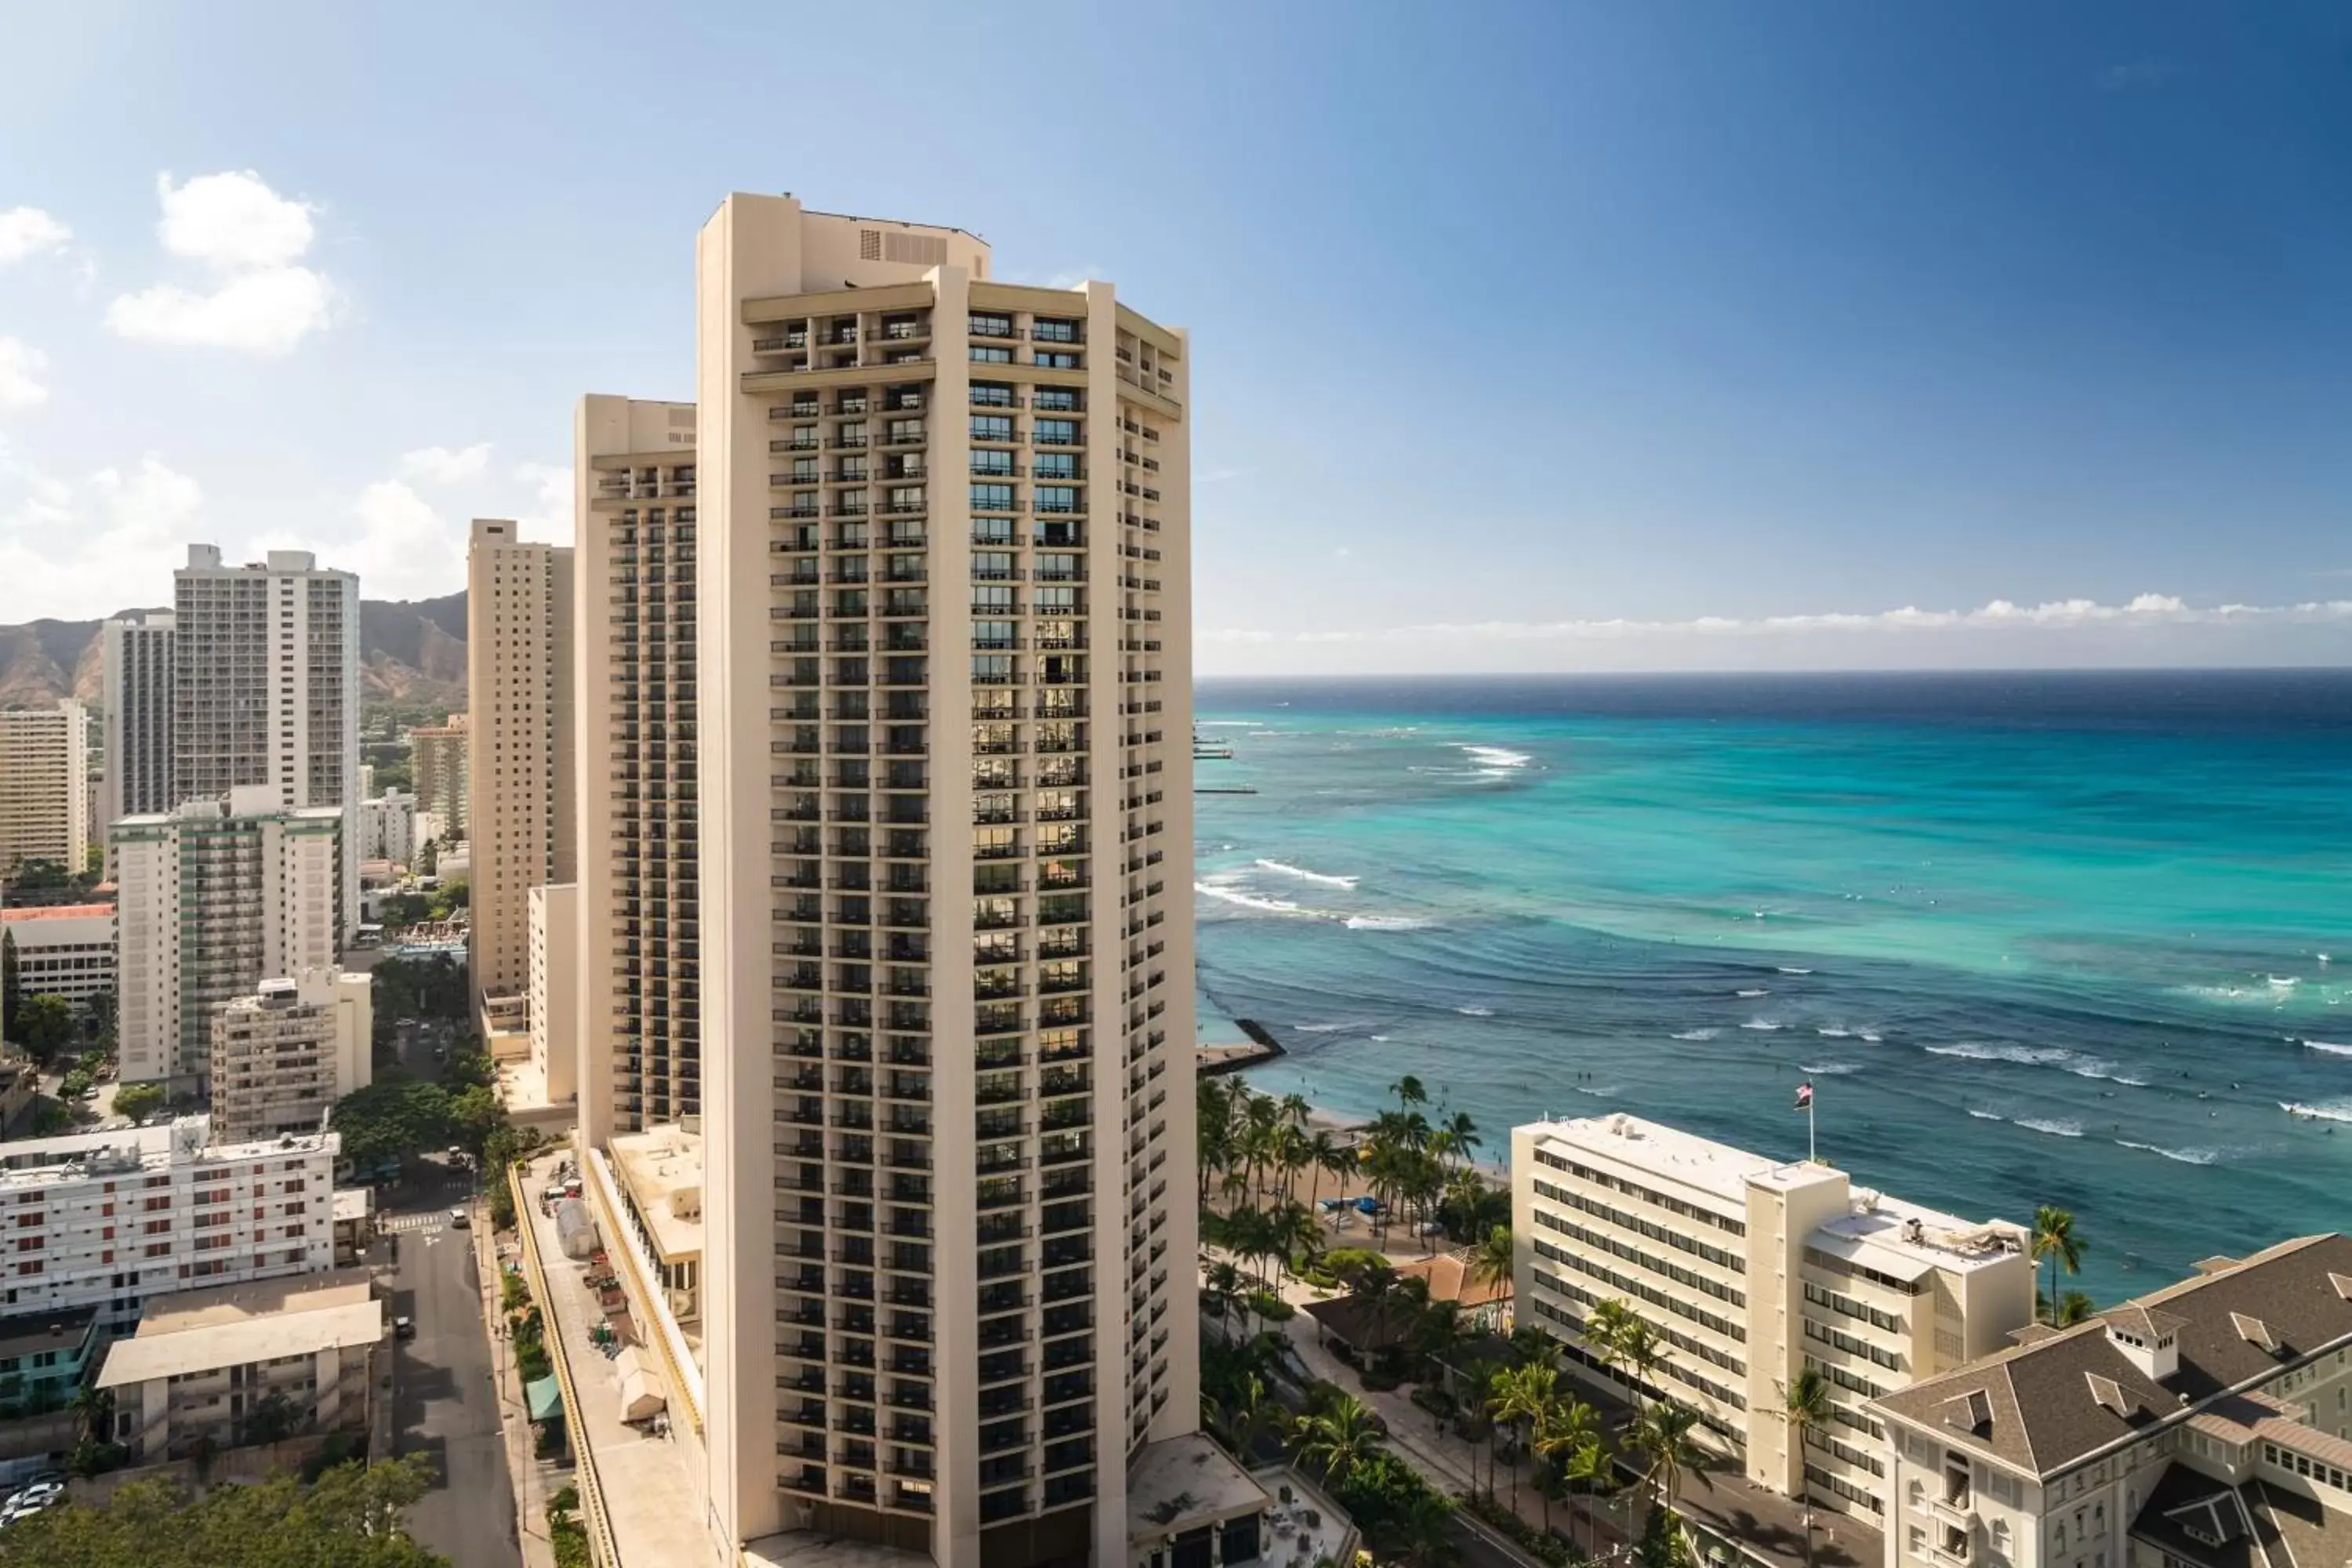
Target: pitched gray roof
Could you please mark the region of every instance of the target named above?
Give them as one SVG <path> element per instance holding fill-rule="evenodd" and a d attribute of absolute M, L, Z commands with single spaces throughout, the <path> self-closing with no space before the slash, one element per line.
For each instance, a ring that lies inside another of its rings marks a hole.
<path fill-rule="evenodd" d="M 2037 1475 L 2049 1476 L 2083 1457 L 2209 1396 L 2352 1334 L 2352 1306 L 2331 1276 L 2352 1275 L 2352 1237 L 2336 1234 L 2283 1242 L 2221 1271 L 2195 1277 L 2139 1298 L 2074 1328 L 2049 1333 L 1884 1397 L 1877 1404 L 1893 1415 L 1940 1429 L 1943 1436 Z M 2107 1321 L 2150 1342 L 2168 1331 L 2176 1340 L 2179 1369 L 2160 1385 L 2145 1375 L 2108 1338 Z M 2123 1410 L 2103 1403 L 2094 1375 L 2116 1385 Z"/>

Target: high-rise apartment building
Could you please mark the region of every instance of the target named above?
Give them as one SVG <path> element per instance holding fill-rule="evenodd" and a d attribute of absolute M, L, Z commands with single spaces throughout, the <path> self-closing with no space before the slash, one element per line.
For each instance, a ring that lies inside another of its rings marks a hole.
<path fill-rule="evenodd" d="M 581 938 L 578 886 L 561 884 L 538 887 L 530 892 L 528 991 L 531 1058 L 544 1102 L 554 1106 L 576 1100 L 581 1047 L 579 1027 Z"/>
<path fill-rule="evenodd" d="M 465 838 L 467 829 L 469 742 L 467 714 L 457 713 L 443 725 L 415 727 L 409 731 L 414 786 L 419 819 L 431 816 L 444 835 L 454 839 Z"/>
<path fill-rule="evenodd" d="M 794 199 L 735 195 L 704 226 L 698 247 L 698 789 L 706 1236 L 703 1307 L 711 1526 L 725 1544 L 800 1526 L 925 1552 L 939 1564 L 1126 1561 L 1128 1471 L 1147 1446 L 1197 1427 L 1194 1301 L 1188 346 L 1096 282 L 1066 290 L 994 282 L 986 245 L 961 231 L 805 212 Z"/>
<path fill-rule="evenodd" d="M 476 999 L 519 997 L 529 984 L 529 894 L 533 887 L 574 880 L 573 554 L 572 548 L 524 542 L 511 520 L 475 520 L 468 559 L 469 793 L 471 980 Z"/>
<path fill-rule="evenodd" d="M 576 710 L 579 793 L 577 1078 L 580 1126 L 591 1142 L 701 1111 L 697 743 L 697 573 L 694 405 L 590 395 L 577 406 L 575 427 Z"/>
<path fill-rule="evenodd" d="M 88 716 L 82 703 L 67 698 L 50 707 L 0 710 L 0 877 L 13 878 L 25 860 L 49 860 L 69 876 L 82 872 L 87 855 Z"/>
<path fill-rule="evenodd" d="M 369 975 L 330 968 L 262 980 L 253 993 L 216 1006 L 211 1016 L 211 1113 L 215 1137 L 226 1142 L 246 1142 L 319 1130 L 335 1100 L 372 1081 L 372 984 Z"/>
<path fill-rule="evenodd" d="M 209 1076 L 212 1058 L 211 1014 L 219 1005 L 252 992 L 260 981 L 331 965 L 337 957 L 341 812 L 336 807 L 287 808 L 271 784 L 233 789 L 227 800 L 192 799 L 172 812 L 120 818 L 109 830 L 118 868 L 118 1024 L 123 1081 L 171 1080 L 176 1087 L 200 1087 Z"/>
<path fill-rule="evenodd" d="M 170 612 L 142 610 L 104 622 L 101 631 L 104 741 L 104 764 L 98 832 L 102 842 L 106 825 L 123 816 L 166 812 L 179 803 L 173 795 L 175 629 Z"/>
<path fill-rule="evenodd" d="M 2034 1317 L 2034 1281 L 2025 1233 L 2016 1226 L 1967 1221 L 1861 1186 L 1827 1163 L 1778 1161 L 1630 1115 L 1532 1123 L 1513 1130 L 1512 1163 L 1518 1322 L 1548 1331 L 1596 1375 L 1622 1381 L 1622 1372 L 1596 1363 L 1581 1326 L 1600 1302 L 1621 1301 L 1657 1331 L 1663 1354 L 1643 1394 L 1670 1395 L 1698 1412 L 1702 1437 L 1759 1485 L 1882 1526 L 1891 1499 L 1869 1401 L 2001 1347 Z M 1817 1368 L 1831 1384 L 1833 1420 L 1808 1432 L 1785 1420 L 1788 1387 L 1806 1367 Z"/>
<path fill-rule="evenodd" d="M 173 797 L 167 810 L 191 800 L 223 798 L 232 789 L 267 785 L 287 808 L 352 807 L 359 802 L 359 583 L 354 574 L 320 568 L 308 552 L 271 551 L 261 563 L 227 566 L 215 545 L 191 544 L 187 565 L 175 573 L 173 625 Z M 338 919 L 344 930 L 357 918 L 357 858 L 353 854 L 341 868 Z"/>

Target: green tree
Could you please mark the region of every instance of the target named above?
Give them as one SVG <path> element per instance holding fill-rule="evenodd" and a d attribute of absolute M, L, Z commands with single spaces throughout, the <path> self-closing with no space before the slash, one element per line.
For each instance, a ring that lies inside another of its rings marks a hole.
<path fill-rule="evenodd" d="M 455 1142 L 478 1159 L 485 1155 L 491 1134 L 505 1121 L 505 1112 L 493 1089 L 477 1084 L 448 1099 L 449 1115 Z"/>
<path fill-rule="evenodd" d="M 2045 1316 L 2053 1316 L 2058 1296 L 2058 1271 L 2062 1266 L 2068 1275 L 2078 1273 L 2081 1260 L 2089 1245 L 2075 1232 L 2075 1217 L 2069 1210 L 2044 1204 L 2037 1208 L 2031 1246 L 2033 1259 L 2049 1264 L 2049 1288 L 2044 1297 Z"/>
<path fill-rule="evenodd" d="M 437 875 L 438 855 L 438 845 L 434 841 L 428 840 L 418 848 L 414 868 L 415 873 L 421 876 Z"/>
<path fill-rule="evenodd" d="M 447 1568 L 447 1559 L 419 1545 L 405 1534 L 404 1520 L 429 1482 L 429 1469 L 421 1457 L 412 1456 L 369 1467 L 348 1463 L 326 1470 L 310 1485 L 287 1474 L 254 1485 L 216 1487 L 199 1499 L 164 1481 L 139 1481 L 121 1488 L 100 1508 L 71 1503 L 16 1521 L 0 1532 L 0 1568 L 292 1568 L 298 1564 L 336 1568 Z"/>
<path fill-rule="evenodd" d="M 330 1125 L 341 1135 L 343 1156 L 363 1166 L 392 1159 L 406 1160 L 449 1142 L 456 1123 L 451 1099 L 440 1086 L 411 1078 L 383 1079 L 336 1101 Z"/>
<path fill-rule="evenodd" d="M 0 933 L 0 1040 L 17 1041 L 17 1016 L 21 1002 L 18 953 L 13 932 Z"/>
<path fill-rule="evenodd" d="M 117 1114 L 140 1121 L 161 1110 L 165 1102 L 165 1092 L 162 1086 L 152 1083 L 131 1083 L 118 1088 L 113 1103 Z"/>
<path fill-rule="evenodd" d="M 1513 1436 L 1514 1461 L 1512 1511 L 1517 1513 L 1520 1467 L 1518 1455 L 1525 1447 L 1524 1435 L 1556 1401 L 1557 1372 L 1551 1365 L 1531 1364 L 1516 1367 L 1501 1375 L 1488 1402 L 1487 1414 L 1492 1420 L 1509 1428 Z"/>
<path fill-rule="evenodd" d="M 1356 1469 L 1381 1452 L 1382 1440 L 1374 1414 L 1353 1395 L 1342 1394 L 1318 1413 L 1300 1417 L 1294 1427 L 1295 1457 L 1303 1464 L 1313 1465 L 1327 1481 L 1345 1481 Z"/>
<path fill-rule="evenodd" d="M 429 895 L 428 917 L 436 921 L 448 920 L 457 911 L 469 908 L 470 895 L 468 881 L 461 878 L 448 880 Z"/>
<path fill-rule="evenodd" d="M 73 1006 L 62 998 L 52 994 L 37 994 L 22 1000 L 17 1009 L 16 1038 L 34 1058 L 46 1061 L 73 1045 L 76 1034 Z"/>
<path fill-rule="evenodd" d="M 1783 1415 L 1803 1465 L 1803 1448 L 1814 1441 L 1816 1435 L 1833 1419 L 1834 1408 L 1829 1380 L 1817 1367 L 1806 1366 L 1783 1387 Z M 1813 1563 L 1812 1514 L 1810 1508 L 1803 1509 L 1805 1528 L 1805 1558 L 1808 1568 Z"/>
<path fill-rule="evenodd" d="M 1642 1411 L 1629 1436 L 1631 1445 L 1646 1461 L 1643 1478 L 1654 1489 L 1654 1507 L 1661 1512 L 1671 1510 L 1685 1476 L 1705 1469 L 1708 1458 L 1692 1435 L 1699 1420 L 1696 1410 L 1671 1400 L 1660 1399 Z"/>

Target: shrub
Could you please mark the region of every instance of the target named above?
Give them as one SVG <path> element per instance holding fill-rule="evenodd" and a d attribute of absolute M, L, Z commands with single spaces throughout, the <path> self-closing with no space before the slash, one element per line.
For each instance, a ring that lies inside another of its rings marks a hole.
<path fill-rule="evenodd" d="M 1392 1370 L 1382 1366 L 1365 1370 L 1361 1375 L 1361 1382 L 1367 1391 L 1375 1392 L 1393 1391 L 1403 1380 Z"/>

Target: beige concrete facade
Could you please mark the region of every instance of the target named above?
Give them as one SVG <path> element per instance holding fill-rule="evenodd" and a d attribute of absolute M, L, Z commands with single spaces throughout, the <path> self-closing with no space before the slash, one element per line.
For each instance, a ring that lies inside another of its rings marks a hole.
<path fill-rule="evenodd" d="M 215 1135 L 227 1142 L 246 1142 L 319 1130 L 337 1100 L 372 1082 L 372 984 L 367 974 L 330 968 L 308 970 L 294 977 L 265 979 L 252 994 L 215 1007 L 211 1023 L 211 1107 Z"/>
<path fill-rule="evenodd" d="M 470 847 L 472 985 L 478 998 L 521 994 L 528 988 L 530 889 L 572 881 L 575 874 L 572 550 L 523 541 L 510 520 L 475 520 L 468 561 L 469 739 L 467 828 Z"/>
<path fill-rule="evenodd" d="M 95 1385 L 115 1394 L 116 1439 L 129 1448 L 133 1460 L 152 1463 L 264 1438 L 252 1424 L 257 1414 L 280 1405 L 297 1431 L 367 1427 L 373 1356 L 384 1346 L 385 1313 L 364 1269 L 349 1269 L 335 1274 L 265 1281 L 158 1297 L 148 1303 L 135 1334 L 110 1346 Z"/>
<path fill-rule="evenodd" d="M 580 966 L 579 889 L 574 883 L 533 888 L 529 894 L 528 989 L 530 1053 L 546 1103 L 552 1105 L 574 1100 L 578 1093 Z"/>
<path fill-rule="evenodd" d="M 469 729 L 467 714 L 452 714 L 447 724 L 415 727 L 409 731 L 414 787 L 420 826 L 419 842 L 431 836 L 462 840 L 467 835 L 469 785 Z M 429 816 L 436 826 L 436 834 L 428 836 L 422 832 L 423 820 Z"/>
<path fill-rule="evenodd" d="M 693 405 L 590 395 L 575 409 L 576 647 L 593 652 L 577 660 L 577 775 L 580 784 L 578 1079 L 580 1125 L 591 1142 L 701 1112 L 697 744 L 696 412 Z"/>
<path fill-rule="evenodd" d="M 123 1081 L 172 1080 L 177 1087 L 199 1087 L 210 1072 L 212 1009 L 253 990 L 261 980 L 332 965 L 338 954 L 339 841 L 343 814 L 335 807 L 289 809 L 277 805 L 275 786 L 255 785 L 232 791 L 227 801 L 193 800 L 170 814 L 122 817 L 110 830 L 118 868 L 118 1021 Z"/>
<path fill-rule="evenodd" d="M 1881 1525 L 1888 1502 L 1878 1423 L 1864 1408 L 1870 1399 L 1987 1352 L 2032 1319 L 2035 1289 L 2022 1230 L 2011 1225 L 1969 1222 L 1859 1186 L 1829 1164 L 1780 1162 L 1643 1119 L 1624 1115 L 1534 1123 L 1513 1130 L 1512 1159 L 1518 1321 L 1552 1333 L 1573 1357 L 1601 1371 L 1581 1339 L 1584 1318 L 1601 1301 L 1621 1300 L 1658 1331 L 1664 1357 L 1653 1373 L 1656 1388 L 1697 1410 L 1709 1445 L 1738 1461 L 1749 1481 Z M 1831 1382 L 1835 1420 L 1798 1446 L 1784 1415 L 1790 1381 L 1810 1365 Z"/>
<path fill-rule="evenodd" d="M 722 1549 L 801 1528 L 913 1550 L 940 1563 L 1125 1560 L 1127 1466 L 1145 1443 L 1196 1428 L 1191 858 L 1188 345 L 1119 303 L 1108 283 L 1062 290 L 993 283 L 985 245 L 961 231 L 808 213 L 791 198 L 736 195 L 706 225 L 698 246 L 700 756 L 702 1019 L 705 1152 L 710 1530 Z"/>
<path fill-rule="evenodd" d="M 82 872 L 87 855 L 88 714 L 82 704 L 69 699 L 46 708 L 0 710 L 0 877 L 13 877 L 26 859 L 41 859 L 54 863 L 70 876 Z"/>

